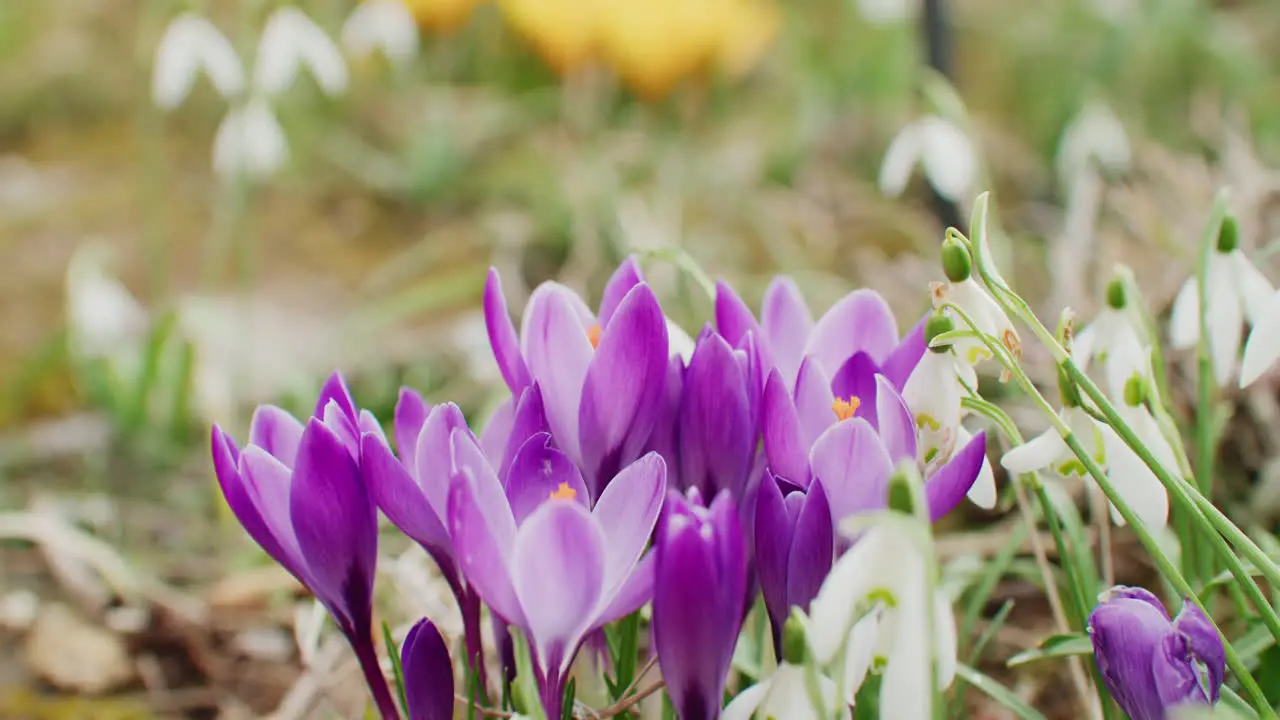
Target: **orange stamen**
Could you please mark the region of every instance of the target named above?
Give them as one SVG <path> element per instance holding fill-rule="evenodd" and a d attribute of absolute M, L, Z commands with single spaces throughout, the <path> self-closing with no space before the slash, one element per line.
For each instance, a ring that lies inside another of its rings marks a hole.
<path fill-rule="evenodd" d="M 576 499 L 576 491 L 566 482 L 562 482 L 555 491 L 550 494 L 549 498 L 555 500 L 572 500 Z"/>
<path fill-rule="evenodd" d="M 588 338 L 593 348 L 594 349 L 598 348 L 602 333 L 602 327 L 598 324 L 592 326 L 588 329 L 587 334 Z"/>
<path fill-rule="evenodd" d="M 853 418 L 861 403 L 859 397 L 851 397 L 847 400 L 837 398 L 832 405 L 832 410 L 836 415 L 839 422 Z"/>

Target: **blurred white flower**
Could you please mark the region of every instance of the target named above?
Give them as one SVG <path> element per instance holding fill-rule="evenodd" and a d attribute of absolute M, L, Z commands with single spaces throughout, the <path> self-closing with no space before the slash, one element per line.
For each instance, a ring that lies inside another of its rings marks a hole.
<path fill-rule="evenodd" d="M 379 50 L 390 61 L 397 64 L 405 64 L 413 60 L 419 49 L 419 32 L 413 14 L 401 0 L 366 0 L 355 7 L 345 22 L 340 35 L 341 42 L 355 55 L 364 56 Z"/>
<path fill-rule="evenodd" d="M 1280 292 L 1274 293 L 1257 316 L 1252 318 L 1254 325 L 1245 344 L 1239 384 L 1241 388 L 1249 386 L 1271 368 L 1280 357 Z"/>
<path fill-rule="evenodd" d="M 1130 167 L 1132 153 L 1130 143 L 1123 125 L 1107 105 L 1090 102 L 1067 125 L 1060 140 L 1056 158 L 1056 164 L 1062 184 L 1067 185 L 1082 171 L 1094 165 L 1107 172 L 1122 172 Z"/>
<path fill-rule="evenodd" d="M 296 7 L 284 6 L 274 12 L 268 19 L 260 37 L 255 60 L 253 81 L 255 90 L 270 96 L 280 94 L 292 85 L 301 67 L 308 69 L 324 92 L 334 96 L 345 91 L 348 83 L 347 67 L 338 48 L 327 33 Z"/>
<path fill-rule="evenodd" d="M 919 5 L 918 0 L 857 0 L 857 6 L 862 17 L 869 23 L 876 25 L 886 25 L 903 23 L 914 18 L 919 13 Z"/>
<path fill-rule="evenodd" d="M 1242 328 L 1246 320 L 1254 327 L 1262 325 L 1268 316 L 1267 310 L 1275 291 L 1270 282 L 1233 243 L 1227 250 L 1217 249 L 1211 251 L 1207 271 L 1207 314 L 1208 340 L 1218 386 L 1225 386 L 1235 372 L 1240 353 Z M 1170 322 L 1170 340 L 1173 348 L 1184 349 L 1196 345 L 1200 337 L 1200 314 L 1199 285 L 1194 275 L 1187 280 L 1174 302 Z M 1250 382 L 1270 364 L 1264 362 L 1269 349 L 1265 343 L 1254 351 L 1247 374 L 1241 373 L 1241 380 Z"/>
<path fill-rule="evenodd" d="M 283 166 L 288 156 L 287 142 L 283 130 L 269 104 L 262 98 L 253 98 L 246 103 L 229 111 L 218 128 L 213 145 L 213 165 L 216 172 L 225 177 L 243 176 L 253 180 L 260 180 L 273 174 Z"/>
<path fill-rule="evenodd" d="M 154 103 L 162 109 L 171 109 L 180 105 L 190 92 L 199 74 L 204 71 L 215 88 L 224 98 L 232 99 L 244 91 L 245 73 L 241 62 L 229 40 L 207 19 L 195 13 L 188 12 L 180 15 L 169 23 L 158 45 L 153 68 L 152 95 Z"/>
<path fill-rule="evenodd" d="M 114 371 L 124 377 L 129 377 L 140 358 L 141 348 L 150 323 L 147 311 L 110 271 L 111 252 L 109 247 L 92 242 L 78 247 L 68 265 L 66 276 L 66 307 L 69 351 L 77 358 L 106 360 Z"/>
<path fill-rule="evenodd" d="M 976 148 L 968 136 L 953 123 L 935 115 L 927 115 L 909 124 L 901 130 L 891 143 L 882 162 L 878 183 L 882 193 L 894 198 L 904 191 L 917 164 L 922 165 L 926 179 L 941 196 L 954 202 L 968 202 L 966 194 L 977 179 L 979 162 Z"/>

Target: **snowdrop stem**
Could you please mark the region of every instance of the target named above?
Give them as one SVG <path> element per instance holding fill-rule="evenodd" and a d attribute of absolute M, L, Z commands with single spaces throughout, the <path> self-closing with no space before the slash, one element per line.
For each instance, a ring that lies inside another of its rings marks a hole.
<path fill-rule="evenodd" d="M 1111 522 L 1108 511 L 1106 497 L 1098 488 L 1094 487 L 1088 489 L 1091 514 L 1098 527 L 1099 535 L 1099 556 L 1104 588 L 1115 584 L 1115 575 L 1112 549 L 1111 530 Z"/>

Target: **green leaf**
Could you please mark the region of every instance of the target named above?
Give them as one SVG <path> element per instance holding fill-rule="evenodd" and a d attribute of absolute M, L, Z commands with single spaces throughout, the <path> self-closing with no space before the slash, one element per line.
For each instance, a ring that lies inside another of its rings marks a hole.
<path fill-rule="evenodd" d="M 1019 653 L 1008 660 L 1007 666 L 1013 667 L 1040 660 L 1093 654 L 1092 642 L 1087 635 L 1075 634 L 1059 635 L 1050 635 L 1035 648 Z"/>
<path fill-rule="evenodd" d="M 574 705 L 576 698 L 576 679 L 571 678 L 565 686 L 563 700 L 561 716 L 561 720 L 573 720 L 574 714 Z"/>
<path fill-rule="evenodd" d="M 534 720 L 546 720 L 545 712 L 540 701 L 528 643 L 521 632 L 513 628 L 511 633 L 516 665 L 516 676 L 512 684 L 512 699 L 516 710 L 521 714 L 528 716 Z"/>
<path fill-rule="evenodd" d="M 392 636 L 389 625 L 383 620 L 382 627 L 384 642 L 391 660 L 396 691 L 402 710 L 407 718 L 409 716 L 403 669 L 399 649 Z"/>
<path fill-rule="evenodd" d="M 1012 712 L 1015 716 L 1024 720 L 1047 720 L 1044 715 L 1020 699 L 1007 688 L 993 679 L 978 671 L 961 663 L 957 668 L 957 677 L 963 680 Z"/>

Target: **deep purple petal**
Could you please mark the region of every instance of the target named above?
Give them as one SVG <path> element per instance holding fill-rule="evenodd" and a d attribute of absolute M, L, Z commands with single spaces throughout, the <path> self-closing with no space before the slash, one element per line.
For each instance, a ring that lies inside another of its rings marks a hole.
<path fill-rule="evenodd" d="M 669 359 L 663 399 L 659 409 L 659 416 L 647 445 L 648 449 L 658 452 L 664 459 L 669 467 L 677 469 L 680 465 L 680 455 L 678 437 L 678 421 L 683 392 L 685 370 L 682 358 L 678 356 L 673 356 Z M 676 473 L 672 473 L 670 479 L 674 482 Z"/>
<path fill-rule="evenodd" d="M 1173 632 L 1167 616 L 1146 602 L 1122 597 L 1110 600 L 1097 606 L 1089 617 L 1089 632 L 1094 648 L 1096 662 L 1106 685 L 1121 708 L 1135 720 L 1165 720 L 1165 710 L 1155 683 L 1153 664 L 1159 660 L 1156 655 L 1165 637 Z"/>
<path fill-rule="evenodd" d="M 316 417 L 332 431 L 353 458 L 357 459 L 359 448 L 359 438 L 361 433 L 358 422 L 347 415 L 338 399 L 331 399 L 324 407 L 323 413 Z"/>
<path fill-rule="evenodd" d="M 428 549 L 438 561 L 452 556 L 452 545 L 441 517 L 428 501 L 421 488 L 382 440 L 371 434 L 362 436 L 362 454 L 361 471 L 362 479 L 372 501 L 395 526 L 416 542 Z M 448 510 L 442 505 L 440 511 Z"/>
<path fill-rule="evenodd" d="M 541 391 L 538 385 L 534 383 L 525 389 L 521 394 L 515 408 L 514 415 L 506 444 L 496 468 L 500 479 L 506 484 L 510 466 L 516 454 L 528 439 L 539 433 L 549 433 L 550 429 L 545 415 Z"/>
<path fill-rule="evenodd" d="M 1199 662 L 1203 663 L 1209 675 L 1208 690 L 1208 699 L 1213 703 L 1218 702 L 1220 686 L 1224 683 L 1226 659 L 1222 638 L 1212 623 L 1199 608 L 1189 601 L 1185 601 L 1183 608 L 1173 623 L 1174 629 L 1187 639 L 1187 644 L 1190 651 Z"/>
<path fill-rule="evenodd" d="M 684 389 L 679 418 L 679 445 L 682 449 L 678 483 L 682 487 L 696 486 L 709 498 L 722 489 L 731 490 L 736 497 L 742 497 L 757 445 L 756 424 L 750 403 L 748 381 L 737 353 L 713 331 L 700 337 L 684 379 Z"/>
<path fill-rule="evenodd" d="M 834 526 L 828 498 L 821 482 L 815 480 L 805 495 L 805 501 L 795 524 L 794 537 L 787 562 L 789 569 L 787 591 L 788 606 L 795 606 L 807 613 L 811 602 L 832 568 L 835 545 Z"/>
<path fill-rule="evenodd" d="M 357 421 L 357 414 L 354 402 L 344 379 L 340 372 L 335 371 L 326 381 L 322 387 L 315 406 L 314 417 L 323 418 L 326 408 L 330 402 L 336 402 L 340 410 L 354 428 Z"/>
<path fill-rule="evenodd" d="M 820 480 L 826 490 L 834 523 L 838 523 L 845 518 L 856 513 L 885 508 L 887 503 L 888 481 L 893 468 L 891 460 L 879 436 L 866 421 L 860 418 L 853 418 L 832 425 L 814 444 L 810 457 L 810 464 L 814 477 Z"/>
<path fill-rule="evenodd" d="M 801 488 L 809 486 L 808 450 L 809 445 L 803 436 L 799 418 L 785 381 L 779 371 L 775 369 L 770 374 L 766 382 L 763 401 L 762 425 L 764 450 L 771 471 Z"/>
<path fill-rule="evenodd" d="M 634 257 L 629 255 L 619 266 L 611 276 L 605 287 L 597 315 L 598 321 L 601 326 L 607 326 L 620 305 L 623 299 L 634 286 L 644 282 L 644 278 Z"/>
<path fill-rule="evenodd" d="M 880 371 L 893 385 L 900 393 L 907 380 L 927 349 L 924 337 L 924 329 L 929 315 L 925 315 L 901 340 L 886 359 L 881 362 Z"/>
<path fill-rule="evenodd" d="M 878 366 L 868 354 L 860 351 L 856 353 L 845 362 L 831 379 L 831 394 L 836 398 L 848 401 L 854 398 L 858 399 L 859 405 L 853 416 L 865 418 L 874 428 L 878 427 L 876 394 L 877 390 L 876 378 L 878 373 Z"/>
<path fill-rule="evenodd" d="M 775 363 L 789 387 L 793 387 L 806 344 L 813 327 L 812 316 L 796 283 L 790 277 L 780 276 L 772 281 L 766 291 L 763 299 L 761 324 Z"/>
<path fill-rule="evenodd" d="M 716 283 L 715 311 L 716 329 L 727 341 L 732 346 L 737 346 L 748 332 L 754 332 L 758 336 L 762 335 L 760 328 L 752 312 L 732 287 L 723 280 Z"/>
<path fill-rule="evenodd" d="M 806 447 L 811 447 L 820 435 L 838 419 L 832 407 L 835 399 L 831 391 L 831 384 L 829 378 L 819 362 L 807 356 L 802 362 L 798 373 L 794 395 L 795 406 L 801 430 L 801 437 Z"/>
<path fill-rule="evenodd" d="M 875 403 L 876 426 L 893 462 L 897 464 L 906 461 L 914 460 L 917 456 L 917 445 L 916 426 L 910 411 L 902 397 L 886 377 L 880 375 L 876 376 L 877 388 Z"/>
<path fill-rule="evenodd" d="M 298 448 L 304 429 L 302 424 L 290 414 L 278 407 L 270 405 L 261 405 L 256 408 L 251 421 L 249 433 L 249 443 L 262 448 L 267 452 L 281 461 L 286 467 L 294 466 Z"/>
<path fill-rule="evenodd" d="M 509 313 L 499 274 L 496 268 L 490 268 L 485 286 L 483 302 L 486 328 L 495 359 L 502 375 L 513 395 L 518 395 L 531 381 L 530 374 L 520 351 L 520 341 Z"/>
<path fill-rule="evenodd" d="M 594 496 L 598 496 L 604 485 L 624 466 L 639 457 L 652 432 L 665 396 L 665 384 L 669 354 L 666 321 L 656 298 L 647 284 L 638 284 L 627 293 L 610 322 L 604 329 L 594 358 L 590 362 L 582 392 L 578 426 L 581 440 L 581 467 Z M 553 434 L 560 443 L 561 436 L 552 422 Z M 550 387 L 544 391 L 549 402 Z"/>
<path fill-rule="evenodd" d="M 525 628 L 540 665 L 550 673 L 563 673 L 571 660 L 571 655 L 593 625 L 601 605 L 605 566 L 606 542 L 600 526 L 583 506 L 573 501 L 557 500 L 544 503 L 522 525 L 517 536 L 511 564 L 516 591 L 525 615 Z"/>
<path fill-rule="evenodd" d="M 836 303 L 818 320 L 810 336 L 804 355 L 815 357 L 828 373 L 836 372 L 848 359 L 858 352 L 865 352 L 878 364 L 884 361 L 899 342 L 895 319 L 886 301 L 877 293 L 868 289 L 861 289 L 850 293 Z"/>
<path fill-rule="evenodd" d="M 454 703 L 454 680 L 452 663 L 445 641 L 433 623 L 425 617 L 412 627 L 401 648 L 401 662 L 409 720 L 452 720 Z"/>
<path fill-rule="evenodd" d="M 290 492 L 290 512 L 301 552 L 307 564 L 315 593 L 336 613 L 343 613 L 351 631 L 368 631 L 365 627 L 370 620 L 373 578 L 377 556 L 377 533 L 376 512 L 361 482 L 359 468 L 347 447 L 329 427 L 313 419 L 308 424 L 300 444 Z"/>
<path fill-rule="evenodd" d="M 1153 593 L 1145 588 L 1137 586 L 1115 586 L 1106 592 L 1110 598 L 1125 598 L 1143 601 L 1147 603 L 1160 612 L 1167 619 L 1171 619 L 1162 601 Z"/>
<path fill-rule="evenodd" d="M 936 521 L 951 512 L 967 494 L 980 472 L 986 453 L 985 432 L 979 432 L 958 452 L 944 465 L 926 480 L 924 489 L 929 508 L 931 521 Z"/>
<path fill-rule="evenodd" d="M 755 509 L 754 559 L 761 589 L 770 619 L 775 641 L 775 652 L 780 652 L 781 631 L 788 611 L 788 559 L 790 554 L 794 527 L 788 516 L 781 490 L 772 475 L 766 474 L 758 492 Z"/>
<path fill-rule="evenodd" d="M 467 582 L 491 609 L 509 622 L 519 626 L 524 626 L 524 616 L 512 582 L 510 564 L 514 541 L 514 534 L 500 536 L 490 526 L 490 520 L 478 504 L 472 481 L 460 473 L 454 479 L 449 491 L 448 502 L 448 524 L 458 563 Z"/>
<path fill-rule="evenodd" d="M 1188 705 L 1210 705 L 1206 689 L 1201 683 L 1197 670 L 1193 664 L 1194 657 L 1190 649 L 1187 637 L 1175 632 L 1171 632 L 1163 637 L 1155 651 L 1151 669 L 1153 674 L 1156 693 L 1161 705 L 1167 709 Z"/>
<path fill-rule="evenodd" d="M 518 525 L 539 506 L 556 494 L 568 494 L 583 506 L 588 508 L 589 497 L 587 489 L 577 468 L 565 454 L 554 448 L 549 434 L 543 433 L 531 437 L 518 452 L 511 466 L 506 489 L 514 519 Z"/>
<path fill-rule="evenodd" d="M 411 466 L 416 455 L 416 445 L 423 425 L 432 409 L 417 392 L 409 388 L 401 388 L 394 413 L 393 430 L 398 456 Z"/>
<path fill-rule="evenodd" d="M 447 516 L 448 495 L 452 476 L 452 435 L 456 429 L 468 432 L 465 419 L 460 409 L 452 403 L 444 403 L 431 409 L 415 443 L 415 455 L 411 457 L 401 454 L 402 462 L 408 467 L 427 501 L 437 516 L 443 519 Z"/>
<path fill-rule="evenodd" d="M 292 529 L 288 522 L 288 509 L 287 498 L 290 479 L 286 467 L 283 476 L 276 478 L 283 485 L 278 496 L 281 500 L 276 513 L 283 516 L 276 521 L 283 524 L 289 535 L 289 544 L 285 545 L 277 538 L 271 522 L 263 514 L 261 495 L 253 485 L 246 472 L 241 471 L 242 456 L 236 447 L 233 439 L 215 424 L 212 429 L 212 452 L 215 474 L 228 504 L 233 513 L 249 535 L 267 554 L 301 580 L 304 571 L 296 554 L 296 542 L 292 540 Z"/>
<path fill-rule="evenodd" d="M 650 452 L 624 468 L 608 485 L 597 501 L 593 513 L 606 535 L 608 542 L 606 547 L 604 589 L 606 599 L 622 585 L 643 553 L 662 509 L 667 485 L 667 471 L 665 463 L 659 454 Z"/>
<path fill-rule="evenodd" d="M 579 434 L 579 421 L 585 381 L 595 353 L 575 305 L 582 302 L 571 290 L 559 285 L 547 283 L 536 289 L 530 299 L 526 323 L 525 356 L 531 376 L 541 387 L 547 420 L 559 447 L 582 467 L 581 441 Z"/>

